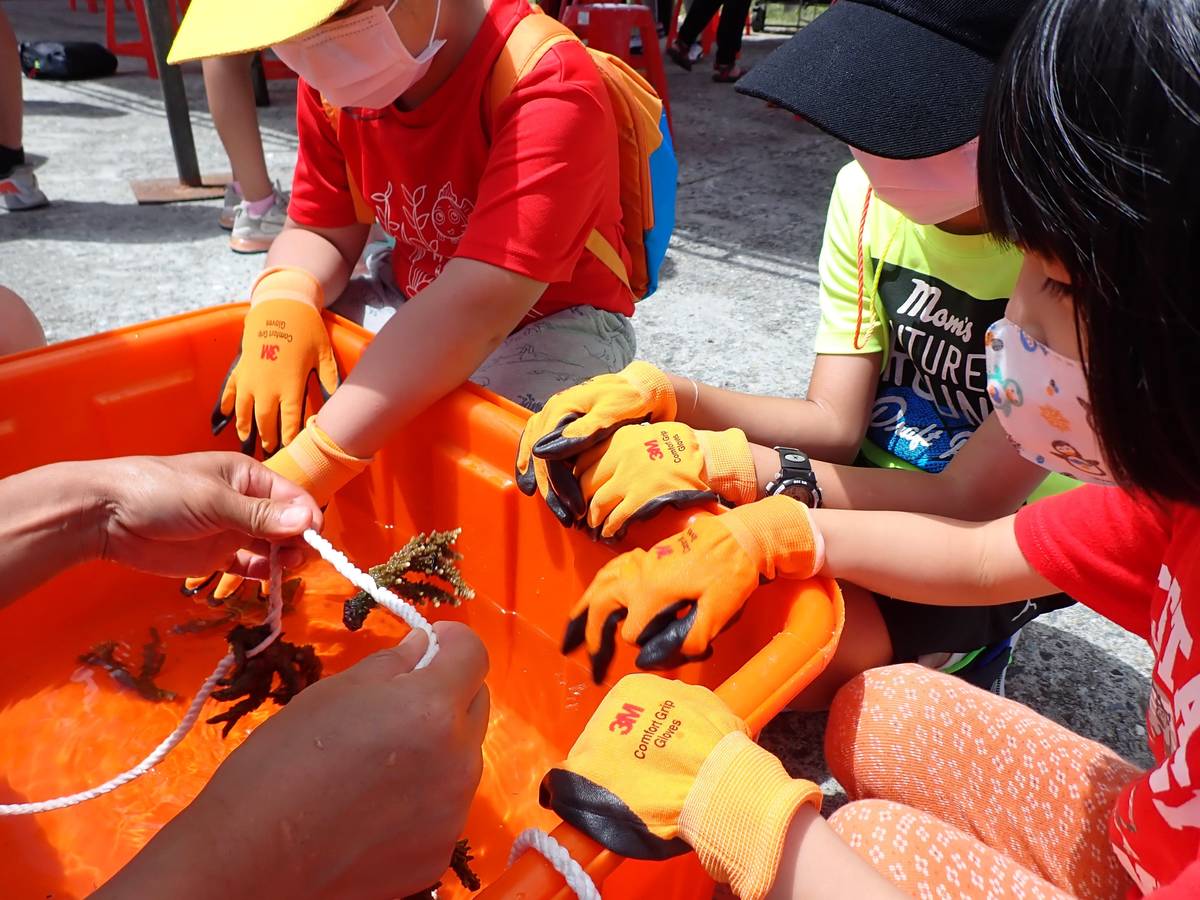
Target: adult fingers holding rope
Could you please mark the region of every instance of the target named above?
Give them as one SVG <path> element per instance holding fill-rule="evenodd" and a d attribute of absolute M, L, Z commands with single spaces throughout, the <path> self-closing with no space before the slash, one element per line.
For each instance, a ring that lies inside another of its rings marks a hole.
<path fill-rule="evenodd" d="M 140 896 L 139 890 L 152 883 L 162 896 L 187 896 L 180 887 L 195 881 L 194 866 L 181 861 L 206 860 L 207 896 L 407 896 L 429 886 L 440 878 L 466 823 L 468 809 L 482 774 L 482 744 L 489 712 L 487 690 L 483 683 L 489 661 L 481 640 L 463 624 L 435 623 L 440 650 L 425 669 L 413 669 L 426 648 L 427 636 L 416 630 L 398 646 L 371 655 L 350 668 L 311 685 L 262 725 L 222 764 L 196 800 L 165 827 L 97 896 L 102 897 Z"/>
<path fill-rule="evenodd" d="M 302 561 L 299 536 L 306 528 L 322 526 L 321 512 L 308 493 L 258 463 L 235 453 L 201 453 L 170 457 L 144 457 L 57 463 L 0 480 L 0 505 L 7 511 L 0 535 L 0 604 L 21 595 L 65 568 L 97 557 L 156 574 L 175 576 L 218 568 L 257 578 L 268 576 L 267 543 L 281 543 L 281 562 L 288 567 Z"/>

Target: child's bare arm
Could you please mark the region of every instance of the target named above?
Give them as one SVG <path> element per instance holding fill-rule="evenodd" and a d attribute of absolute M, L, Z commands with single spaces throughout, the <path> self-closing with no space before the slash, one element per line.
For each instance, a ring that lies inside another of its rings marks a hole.
<path fill-rule="evenodd" d="M 879 379 L 880 353 L 860 355 L 818 354 L 805 399 L 759 396 L 727 390 L 707 385 L 696 385 L 686 377 L 670 376 L 678 401 L 678 418 L 697 429 L 720 430 L 732 427 L 740 427 L 751 441 L 770 446 L 781 445 L 800 447 L 815 458 L 847 463 L 854 459 L 862 442 Z"/>
<path fill-rule="evenodd" d="M 436 400 L 464 382 L 517 325 L 543 294 L 546 284 L 480 261 L 455 257 L 447 263 L 438 278 L 397 310 L 372 341 L 349 376 L 318 414 L 318 424 L 337 445 L 353 456 L 369 457 L 385 442 L 389 435 Z"/>
<path fill-rule="evenodd" d="M 267 256 L 266 267 L 293 266 L 311 273 L 321 284 L 326 305 L 333 303 L 343 292 L 366 241 L 370 226 L 358 224 L 337 228 L 318 228 L 297 224 L 289 218 L 284 229 L 272 244 Z"/>
<path fill-rule="evenodd" d="M 936 605 L 960 606 L 967 605 L 985 606 L 1050 595 L 1059 590 L 1031 567 L 1020 551 L 1014 529 L 1015 515 L 980 524 L 909 513 L 821 509 L 812 511 L 813 519 L 825 540 L 826 558 L 821 574 L 848 581 L 874 591 L 905 600 Z"/>
<path fill-rule="evenodd" d="M 1045 470 L 1022 457 L 1011 444 L 993 413 L 959 451 L 949 466 L 939 474 L 912 470 L 840 466 L 814 461 L 813 465 L 822 491 L 824 505 L 836 509 L 877 509 L 917 512 L 973 521 L 986 521 L 1010 514 L 1019 507 L 1047 476 Z M 775 470 L 763 472 L 761 466 L 758 473 L 763 487 Z"/>

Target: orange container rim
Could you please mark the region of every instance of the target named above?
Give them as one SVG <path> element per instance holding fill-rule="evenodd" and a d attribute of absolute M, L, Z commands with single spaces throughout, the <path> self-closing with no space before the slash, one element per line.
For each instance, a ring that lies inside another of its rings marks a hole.
<path fill-rule="evenodd" d="M 844 608 L 841 593 L 833 579 L 817 578 L 795 584 L 788 594 L 786 617 L 782 629 L 715 690 L 718 695 L 756 734 L 826 667 L 837 646 L 844 623 Z M 0 362 L 0 374 L 30 367 L 48 366 L 61 357 L 88 353 L 108 343 L 124 342 L 161 329 L 184 328 L 211 320 L 242 315 L 248 303 L 209 307 L 14 354 Z M 571 893 L 558 873 L 537 853 L 526 853 L 476 896 L 491 898 L 518 896 L 529 897 L 568 897 Z M 615 870 L 622 860 L 572 827 L 561 822 L 552 834 L 599 885 Z M 468 381 L 459 389 L 489 403 L 514 420 L 517 433 L 529 413 L 520 406 Z M 325 316 L 335 340 L 339 332 L 365 343 L 373 336 L 361 327 L 326 311 Z M 822 609 L 821 622 L 813 622 L 813 609 Z"/>

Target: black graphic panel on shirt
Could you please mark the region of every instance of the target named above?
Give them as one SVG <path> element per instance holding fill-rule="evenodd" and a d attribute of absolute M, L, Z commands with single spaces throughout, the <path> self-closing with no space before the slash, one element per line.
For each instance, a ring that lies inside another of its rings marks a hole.
<path fill-rule="evenodd" d="M 986 388 L 984 337 L 988 327 L 1004 314 L 1004 298 L 976 298 L 930 275 L 883 262 L 877 291 L 889 322 L 889 352 L 866 435 L 873 444 L 926 471 L 937 472 L 946 467 L 958 449 L 992 411 Z"/>

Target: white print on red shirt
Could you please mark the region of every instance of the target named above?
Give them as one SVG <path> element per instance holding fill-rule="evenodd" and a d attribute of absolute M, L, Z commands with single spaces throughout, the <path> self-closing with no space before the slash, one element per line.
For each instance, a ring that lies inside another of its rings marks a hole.
<path fill-rule="evenodd" d="M 1182 611 L 1182 592 L 1179 584 L 1165 564 L 1160 569 L 1158 587 L 1167 593 L 1167 600 L 1157 620 L 1151 627 L 1151 641 L 1156 653 L 1157 664 L 1154 673 L 1168 691 L 1175 691 L 1174 674 L 1177 659 L 1181 654 L 1184 660 L 1190 659 L 1194 640 Z"/>
<path fill-rule="evenodd" d="M 375 207 L 377 219 L 387 232 L 397 239 L 397 250 L 407 249 L 409 262 L 403 289 L 407 297 L 412 297 L 435 280 L 465 233 L 474 204 L 472 200 L 459 197 L 450 181 L 444 182 L 428 212 L 422 211 L 427 193 L 427 184 L 411 190 L 401 183 L 403 203 L 400 222 L 393 217 L 392 201 L 394 184 L 389 179 L 385 190 L 370 195 Z"/>
<path fill-rule="evenodd" d="M 1163 838 L 1162 826 L 1180 833 L 1200 828 L 1200 794 L 1192 770 L 1197 754 L 1191 742 L 1200 727 L 1200 676 L 1193 656 L 1194 642 L 1180 583 L 1166 564 L 1161 566 L 1156 586 L 1166 595 L 1149 631 L 1155 659 L 1150 699 L 1146 720 L 1149 743 L 1159 764 L 1142 780 L 1135 782 L 1114 810 L 1113 848 L 1141 892 L 1148 893 L 1161 886 L 1159 879 L 1147 870 Z M 1145 816 L 1151 807 L 1163 824 L 1152 828 Z"/>
<path fill-rule="evenodd" d="M 1200 673 L 1179 687 L 1175 686 L 1175 673 L 1189 670 L 1194 641 L 1183 607 L 1181 586 L 1164 563 L 1160 570 L 1158 586 L 1167 593 L 1167 600 L 1157 620 L 1151 625 L 1151 642 L 1156 652 L 1155 685 L 1152 695 L 1157 698 L 1160 683 L 1170 698 L 1168 726 L 1161 735 L 1164 764 L 1150 774 L 1148 784 L 1155 795 L 1169 793 L 1175 794 L 1178 802 L 1170 803 L 1157 795 L 1153 799 L 1155 808 L 1170 827 L 1177 830 L 1200 826 L 1200 794 L 1191 789 L 1193 781 L 1187 756 L 1189 740 L 1200 724 Z M 1154 727 L 1153 716 L 1147 716 L 1150 727 Z M 1178 798 L 1180 791 L 1187 795 Z"/>

